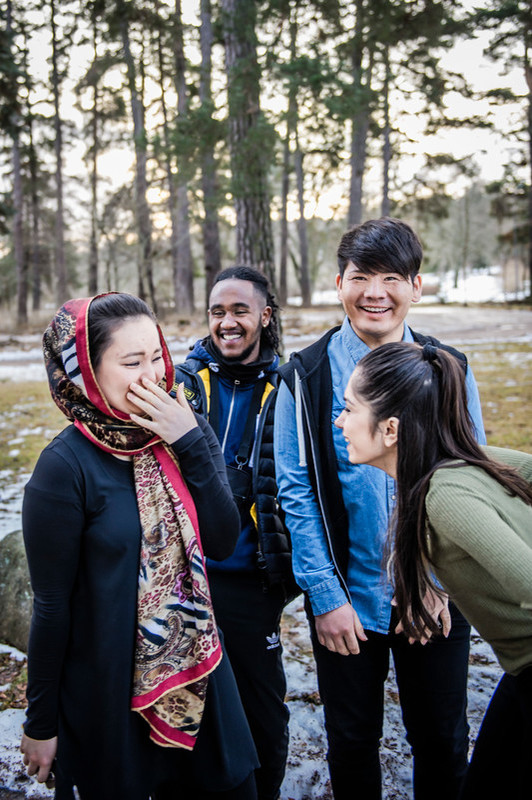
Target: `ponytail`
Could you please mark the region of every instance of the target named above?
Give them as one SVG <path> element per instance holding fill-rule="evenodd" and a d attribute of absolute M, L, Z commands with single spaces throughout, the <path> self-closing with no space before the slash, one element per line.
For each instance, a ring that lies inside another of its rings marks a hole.
<path fill-rule="evenodd" d="M 426 532 L 427 523 L 425 501 L 431 477 L 437 469 L 467 465 L 479 467 L 504 487 L 509 494 L 532 505 L 532 488 L 516 471 L 489 458 L 476 440 L 472 421 L 468 409 L 464 370 L 455 356 L 429 343 L 423 345 L 402 342 L 386 344 L 372 351 L 359 362 L 356 372 L 356 394 L 371 406 L 374 428 L 384 419 L 394 416 L 399 419 L 397 450 L 397 503 L 387 545 L 388 564 L 394 584 L 399 619 L 407 635 L 419 638 L 424 627 L 436 634 L 439 630 L 437 623 L 425 608 L 424 599 L 427 589 L 442 594 L 431 576 L 429 551 Z"/>

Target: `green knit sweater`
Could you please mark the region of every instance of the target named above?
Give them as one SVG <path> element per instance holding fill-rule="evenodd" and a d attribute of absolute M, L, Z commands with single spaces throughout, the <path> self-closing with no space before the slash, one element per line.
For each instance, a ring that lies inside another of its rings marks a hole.
<path fill-rule="evenodd" d="M 508 494 L 501 485 L 481 469 L 465 465 L 438 469 L 432 477 L 426 499 L 429 538 L 434 570 L 439 580 L 466 618 L 492 647 L 503 669 L 515 675 L 532 663 L 532 506 Z M 525 479 L 532 483 L 532 454 L 486 446 L 485 451 L 493 459 L 516 468 Z"/>

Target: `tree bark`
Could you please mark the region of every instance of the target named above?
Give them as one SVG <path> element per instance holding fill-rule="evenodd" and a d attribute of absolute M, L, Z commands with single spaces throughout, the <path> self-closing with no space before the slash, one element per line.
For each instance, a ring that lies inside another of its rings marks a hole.
<path fill-rule="evenodd" d="M 381 210 L 382 216 L 390 216 L 389 182 L 389 171 L 391 159 L 390 126 L 389 103 L 389 80 L 390 76 L 389 65 L 389 61 L 386 53 L 384 58 L 385 66 L 385 76 L 383 90 L 383 110 L 384 114 L 383 137 L 383 189 Z"/>
<path fill-rule="evenodd" d="M 117 5 L 122 43 L 124 60 L 126 67 L 132 114 L 136 162 L 135 188 L 136 198 L 136 212 L 140 253 L 138 288 L 139 297 L 146 298 L 145 284 L 147 281 L 149 294 L 153 310 L 157 313 L 157 306 L 153 282 L 152 228 L 150 211 L 147 199 L 148 182 L 147 177 L 147 149 L 143 102 L 138 92 L 136 82 L 136 69 L 130 46 L 128 15 L 123 0 L 118 0 Z"/>
<path fill-rule="evenodd" d="M 203 233 L 203 247 L 205 266 L 205 305 L 208 306 L 209 298 L 216 274 L 221 270 L 221 252 L 219 231 L 216 164 L 214 152 L 214 145 L 210 136 L 205 136 L 201 154 L 203 204 L 204 210 Z M 201 15 L 200 38 L 201 60 L 199 90 L 199 96 L 205 125 L 212 125 L 212 114 L 214 109 L 211 86 L 212 76 L 212 46 L 213 40 L 211 4 L 210 0 L 201 0 Z"/>
<path fill-rule="evenodd" d="M 356 0 L 356 28 L 353 41 L 352 62 L 352 88 L 356 103 L 356 109 L 352 119 L 350 159 L 350 177 L 348 223 L 349 227 L 362 222 L 363 208 L 363 178 L 365 170 L 367 154 L 367 142 L 370 119 L 370 111 L 368 94 L 370 85 L 372 66 L 372 57 L 370 53 L 370 64 L 364 81 L 363 58 L 365 50 L 364 37 L 364 0 Z"/>
<path fill-rule="evenodd" d="M 27 322 L 27 296 L 28 292 L 27 277 L 27 265 L 23 242 L 23 200 L 20 149 L 20 120 L 18 90 L 15 77 L 10 86 L 12 93 L 10 99 L 12 110 L 10 124 L 12 166 L 13 170 L 13 203 L 14 211 L 12 232 L 16 271 L 17 295 L 17 326 L 22 328 Z M 12 12 L 11 0 L 7 0 L 6 11 L 6 27 L 9 38 L 11 55 L 14 55 L 11 46 L 13 33 Z"/>
<path fill-rule="evenodd" d="M 40 207 L 38 187 L 38 165 L 33 136 L 33 122 L 31 112 L 28 117 L 29 151 L 28 159 L 29 163 L 30 188 L 31 202 L 31 224 L 32 232 L 30 253 L 31 265 L 31 278 L 32 310 L 39 310 L 41 305 L 42 267 L 41 235 L 40 228 Z"/>
<path fill-rule="evenodd" d="M 287 128 L 285 140 L 283 146 L 283 161 L 281 191 L 280 243 L 279 278 L 278 290 L 279 298 L 279 304 L 282 306 L 286 304 L 288 295 L 287 276 L 288 246 L 288 217 L 287 212 L 288 198 L 290 183 L 290 147 L 289 140 L 290 132 L 287 120 Z"/>
<path fill-rule="evenodd" d="M 88 295 L 96 295 L 98 291 L 98 269 L 99 265 L 98 236 L 98 155 L 100 150 L 99 137 L 99 92 L 96 80 L 93 86 L 93 100 L 91 118 L 92 151 L 90 180 L 91 188 L 91 222 L 89 248 Z M 96 23 L 93 21 L 93 54 L 95 63 L 97 59 L 97 42 Z"/>
<path fill-rule="evenodd" d="M 311 291 L 309 269 L 307 229 L 305 216 L 304 187 L 303 154 L 300 147 L 298 131 L 299 111 L 297 96 L 297 89 L 295 84 L 292 80 L 289 104 L 289 116 L 293 127 L 294 139 L 294 164 L 299 208 L 298 231 L 300 258 L 300 268 L 299 272 L 302 306 L 306 308 L 311 307 Z M 292 63 L 295 63 L 297 55 L 297 22 L 296 13 L 294 9 L 290 25 L 290 47 Z"/>
<path fill-rule="evenodd" d="M 164 85 L 165 81 L 164 57 L 160 30 L 157 39 L 160 84 L 162 89 L 160 98 L 163 121 L 164 157 L 164 168 L 166 173 L 169 196 L 168 203 L 171 229 L 170 240 L 170 247 L 173 281 L 176 288 L 179 274 L 179 229 L 177 205 L 177 195 L 175 178 L 172 168 L 172 145 L 170 139 L 167 104 Z M 174 300 L 177 309 L 177 292 L 174 287 Z"/>
<path fill-rule="evenodd" d="M 265 272 L 273 287 L 275 284 L 274 250 L 267 177 L 270 156 L 267 137 L 268 131 L 260 110 L 259 68 L 256 51 L 255 22 L 255 4 L 246 0 L 221 0 L 229 105 L 229 126 L 232 173 L 232 187 L 237 220 L 236 229 L 237 261 L 255 267 Z"/>
<path fill-rule="evenodd" d="M 174 280 L 176 310 L 189 315 L 194 309 L 193 267 L 190 237 L 188 187 L 186 166 L 178 164 L 177 183 L 177 269 Z M 186 78 L 186 64 L 184 50 L 181 0 L 175 0 L 175 32 L 173 38 L 174 45 L 175 79 L 177 98 L 178 118 L 185 119 L 188 113 L 188 102 Z"/>
<path fill-rule="evenodd" d="M 56 5 L 55 0 L 50 0 L 52 40 L 52 84 L 54 115 L 54 130 L 55 134 L 54 147 L 56 166 L 56 206 L 55 229 L 55 271 L 56 285 L 55 289 L 56 303 L 59 307 L 68 298 L 64 238 L 63 185 L 63 159 L 62 120 L 60 114 L 60 81 L 58 65 L 58 45 L 56 23 Z"/>
<path fill-rule="evenodd" d="M 528 198 L 528 248 L 529 298 L 532 298 L 532 65 L 530 61 L 529 51 L 530 45 L 530 34 L 528 30 L 525 36 L 524 48 L 525 56 L 524 60 L 525 74 L 528 92 L 527 99 L 528 148 L 529 158 L 529 169 L 530 173 L 529 177 Z M 532 14 L 532 2 L 530 6 Z"/>

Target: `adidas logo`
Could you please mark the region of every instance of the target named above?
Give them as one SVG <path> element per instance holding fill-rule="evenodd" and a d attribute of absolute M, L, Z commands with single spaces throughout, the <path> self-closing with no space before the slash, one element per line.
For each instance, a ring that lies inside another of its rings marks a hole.
<path fill-rule="evenodd" d="M 274 632 L 272 634 L 266 637 L 267 643 L 268 641 L 267 649 L 274 649 L 280 647 L 280 637 L 278 633 Z"/>

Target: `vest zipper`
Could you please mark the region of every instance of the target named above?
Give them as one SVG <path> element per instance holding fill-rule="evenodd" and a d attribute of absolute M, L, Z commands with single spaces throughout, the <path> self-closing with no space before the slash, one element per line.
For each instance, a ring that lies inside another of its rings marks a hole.
<path fill-rule="evenodd" d="M 237 385 L 241 385 L 239 380 L 235 380 L 233 386 L 231 401 L 225 430 L 223 440 L 221 447 L 223 453 L 225 453 L 225 448 L 229 432 L 234 406 L 236 390 Z"/>

